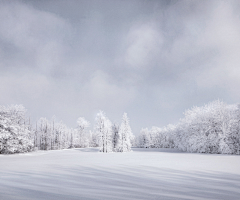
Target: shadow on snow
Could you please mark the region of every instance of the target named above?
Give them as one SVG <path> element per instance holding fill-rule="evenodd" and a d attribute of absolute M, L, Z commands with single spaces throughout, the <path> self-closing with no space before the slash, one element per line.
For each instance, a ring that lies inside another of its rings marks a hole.
<path fill-rule="evenodd" d="M 240 176 L 235 174 L 227 173 L 223 173 L 192 171 L 188 172 L 179 170 L 172 170 L 155 167 L 139 166 L 135 168 L 129 167 L 123 165 L 117 169 L 102 169 L 94 167 L 70 167 L 72 168 L 57 167 L 55 172 L 49 173 L 40 173 L 36 171 L 31 173 L 13 172 L 2 174 L 0 181 L 1 190 L 0 195 L 1 199 L 7 200 L 18 199 L 30 199 L 73 200 L 81 199 L 88 200 L 93 199 L 116 200 L 143 199 L 141 200 L 152 199 L 165 199 L 169 200 L 176 199 L 213 199 L 217 200 L 222 199 L 238 200 L 240 196 Z"/>

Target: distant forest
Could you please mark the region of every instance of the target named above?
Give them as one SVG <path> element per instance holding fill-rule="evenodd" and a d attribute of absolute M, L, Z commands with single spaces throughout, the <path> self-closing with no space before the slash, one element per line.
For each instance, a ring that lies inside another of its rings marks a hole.
<path fill-rule="evenodd" d="M 79 117 L 77 121 L 77 128 L 69 128 L 62 122 L 57 122 L 54 117 L 50 120 L 41 117 L 33 126 L 27 118 L 26 110 L 22 105 L 0 106 L 0 153 L 5 154 L 22 153 L 37 150 L 52 150 L 74 148 L 99 147 L 99 151 L 104 153 L 115 152 L 131 152 L 131 146 L 145 148 L 175 148 L 189 152 L 204 153 L 227 154 L 240 154 L 240 104 L 228 105 L 218 100 L 201 107 L 194 107 L 186 111 L 183 118 L 179 120 L 178 124 L 171 124 L 163 128 L 153 127 L 149 130 L 145 128 L 141 130 L 140 134 L 136 138 L 132 133 L 128 117 L 126 113 L 123 114 L 122 121 L 120 125 L 113 123 L 107 118 L 105 113 L 101 111 L 96 115 L 95 124 L 93 130 L 89 130 L 90 123 L 83 117 Z"/>

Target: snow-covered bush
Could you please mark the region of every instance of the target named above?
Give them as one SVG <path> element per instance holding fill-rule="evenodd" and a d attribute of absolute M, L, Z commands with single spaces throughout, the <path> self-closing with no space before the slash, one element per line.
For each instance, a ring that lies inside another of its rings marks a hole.
<path fill-rule="evenodd" d="M 0 106 L 0 153 L 2 154 L 6 154 L 19 153 L 31 151 L 33 148 L 33 141 L 31 137 L 29 124 L 27 124 L 25 119 L 26 109 L 21 105 L 13 105 L 11 106 Z"/>

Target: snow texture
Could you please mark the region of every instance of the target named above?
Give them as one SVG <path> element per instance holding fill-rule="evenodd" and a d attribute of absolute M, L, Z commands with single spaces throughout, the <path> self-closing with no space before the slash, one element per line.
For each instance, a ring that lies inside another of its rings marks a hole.
<path fill-rule="evenodd" d="M 129 153 L 113 153 L 105 154 L 98 152 L 98 148 L 79 148 L 75 149 L 63 150 L 41 151 L 33 152 L 22 154 L 4 155 L 0 155 L 0 161 L 1 165 L 0 172 L 0 199 L 7 200 L 30 200 L 34 199 L 69 200 L 77 200 L 81 199 L 86 200 L 94 199 L 101 200 L 127 200 L 131 199 L 146 200 L 172 200 L 174 199 L 181 200 L 185 199 L 198 200 L 206 199 L 211 200 L 238 200 L 240 196 L 240 156 L 236 155 L 185 153 L 175 149 L 157 148 L 159 149 L 143 148 L 133 148 L 133 151 Z"/>

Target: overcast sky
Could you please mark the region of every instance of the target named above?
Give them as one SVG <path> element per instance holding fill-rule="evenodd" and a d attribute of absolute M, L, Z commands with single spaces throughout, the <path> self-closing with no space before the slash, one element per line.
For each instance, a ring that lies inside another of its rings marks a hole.
<path fill-rule="evenodd" d="M 164 126 L 170 123 L 175 123 L 182 117 L 185 110 L 195 105 L 200 106 L 213 100 L 220 99 L 227 103 L 240 103 L 240 1 L 212 1 L 182 1 L 168 0 L 164 1 L 144 0 L 85 0 L 9 1 L 0 0 L 0 105 L 21 104 L 25 106 L 33 122 L 41 117 L 50 118 L 54 115 L 71 127 L 76 127 L 77 117 L 84 117 L 93 124 L 96 113 L 100 110 L 104 111 L 111 121 L 120 122 L 124 112 L 128 113 L 133 131 L 136 135 L 142 127 Z"/>

